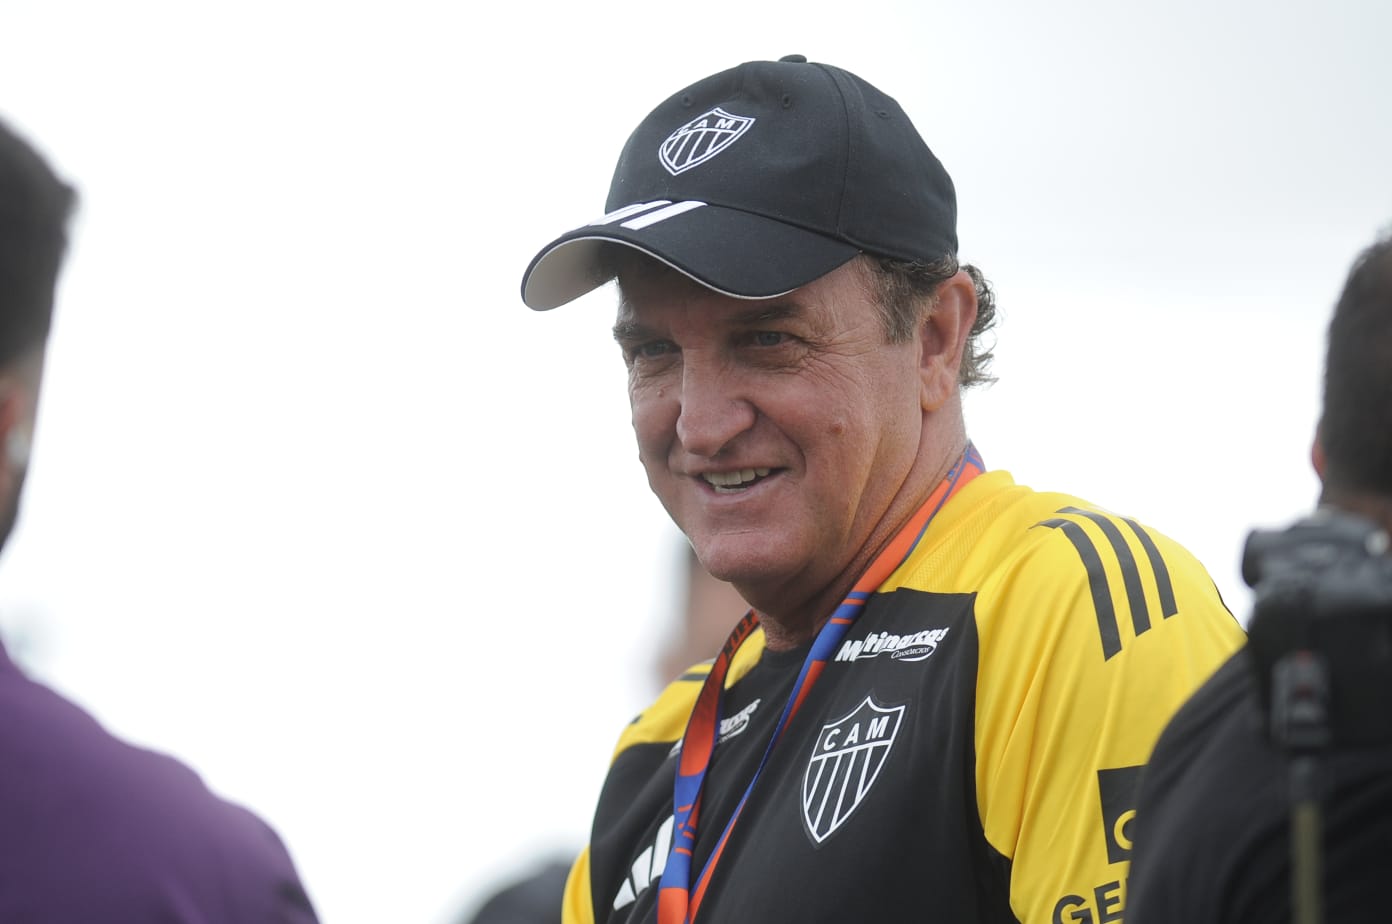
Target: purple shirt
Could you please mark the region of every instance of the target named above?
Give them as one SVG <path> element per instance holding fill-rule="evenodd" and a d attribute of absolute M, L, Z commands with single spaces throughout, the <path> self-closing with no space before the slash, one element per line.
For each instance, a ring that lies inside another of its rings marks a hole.
<path fill-rule="evenodd" d="M 0 645 L 0 920 L 9 924 L 208 924 L 315 924 L 316 915 L 278 834 L 255 815 L 214 795 L 191 769 L 168 756 L 132 746 L 112 736 L 81 708 L 24 675 Z"/>

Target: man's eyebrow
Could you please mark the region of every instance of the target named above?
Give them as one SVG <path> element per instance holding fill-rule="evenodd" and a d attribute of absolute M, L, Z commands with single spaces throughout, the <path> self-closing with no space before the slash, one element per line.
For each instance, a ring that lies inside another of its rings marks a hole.
<path fill-rule="evenodd" d="M 654 334 L 652 329 L 632 319 L 620 319 L 614 325 L 612 331 L 614 340 L 621 344 L 634 342 L 652 338 Z"/>

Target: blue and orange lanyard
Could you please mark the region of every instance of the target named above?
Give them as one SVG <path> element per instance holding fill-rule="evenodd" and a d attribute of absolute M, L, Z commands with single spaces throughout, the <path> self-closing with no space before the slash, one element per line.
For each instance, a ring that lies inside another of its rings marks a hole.
<path fill-rule="evenodd" d="M 753 609 L 735 627 L 713 664 L 694 707 L 685 732 L 675 776 L 673 842 L 659 886 L 658 924 L 690 924 L 694 919 L 732 831 L 781 734 L 798 710 L 867 600 L 908 557 L 923 536 L 930 522 L 951 496 L 984 470 L 984 463 L 975 448 L 969 443 L 963 456 L 899 533 L 871 564 L 816 637 L 759 764 L 692 889 L 691 872 L 703 786 L 718 739 L 726 675 L 738 649 L 760 623 Z"/>

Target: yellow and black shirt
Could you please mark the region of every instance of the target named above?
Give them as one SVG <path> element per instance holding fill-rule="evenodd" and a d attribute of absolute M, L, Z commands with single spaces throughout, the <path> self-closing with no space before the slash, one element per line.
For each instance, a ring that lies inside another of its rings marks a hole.
<path fill-rule="evenodd" d="M 902 564 L 872 593 L 771 751 L 767 746 L 809 651 L 765 651 L 760 630 L 741 645 L 726 677 L 718 742 L 708 770 L 692 862 L 700 870 L 760 764 L 761 770 L 701 901 L 698 920 L 733 924 L 778 921 L 1108 922 L 1120 920 L 1125 903 L 1135 780 L 1163 726 L 1181 702 L 1243 642 L 1243 633 L 1201 565 L 1181 546 L 1131 519 L 1106 512 L 1071 496 L 1031 491 L 997 470 L 973 478 L 940 509 Z M 709 666 L 701 666 L 669 686 L 619 738 L 594 819 L 591 840 L 571 871 L 564 904 L 565 924 L 656 922 L 657 889 L 673 842 L 673 776 L 683 733 Z"/>

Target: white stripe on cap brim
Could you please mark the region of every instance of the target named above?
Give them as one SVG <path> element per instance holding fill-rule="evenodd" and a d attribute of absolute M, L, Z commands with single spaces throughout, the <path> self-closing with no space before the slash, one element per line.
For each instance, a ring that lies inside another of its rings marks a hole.
<path fill-rule="evenodd" d="M 674 269 L 715 292 L 740 299 L 769 298 L 787 294 L 849 260 L 860 251 L 852 245 L 766 217 L 696 201 L 657 200 L 628 205 L 612 211 L 596 221 L 561 236 L 535 257 L 523 279 L 522 300 L 534 310 L 549 310 L 582 296 L 609 281 L 602 258 L 604 247 L 616 244 L 630 247 Z M 764 259 L 751 263 L 751 254 L 764 255 Z"/>

